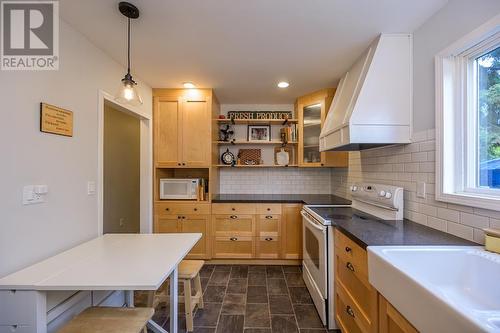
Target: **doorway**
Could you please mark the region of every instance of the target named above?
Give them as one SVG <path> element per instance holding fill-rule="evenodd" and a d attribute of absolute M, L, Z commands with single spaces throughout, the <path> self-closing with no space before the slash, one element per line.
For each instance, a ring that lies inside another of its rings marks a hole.
<path fill-rule="evenodd" d="M 152 147 L 151 116 L 143 113 L 138 109 L 116 103 L 111 95 L 100 90 L 99 96 L 98 165 L 98 234 L 113 233 L 152 233 L 152 175 Z"/>

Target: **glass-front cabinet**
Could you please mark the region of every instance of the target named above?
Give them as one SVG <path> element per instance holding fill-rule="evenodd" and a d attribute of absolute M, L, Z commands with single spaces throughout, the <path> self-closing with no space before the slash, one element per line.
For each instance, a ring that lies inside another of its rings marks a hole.
<path fill-rule="evenodd" d="M 335 89 L 324 89 L 317 92 L 298 98 L 296 105 L 296 110 L 298 117 L 299 125 L 298 166 L 307 167 L 321 167 L 325 166 L 336 167 L 347 167 L 348 161 L 348 156 L 346 152 L 319 152 L 319 138 L 322 127 L 335 92 Z"/>

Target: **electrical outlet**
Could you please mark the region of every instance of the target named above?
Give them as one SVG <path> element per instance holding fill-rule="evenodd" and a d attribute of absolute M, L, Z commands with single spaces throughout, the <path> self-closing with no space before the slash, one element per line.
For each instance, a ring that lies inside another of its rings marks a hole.
<path fill-rule="evenodd" d="M 424 182 L 417 182 L 417 191 L 416 196 L 419 198 L 424 198 L 425 200 L 426 194 L 426 183 Z"/>
<path fill-rule="evenodd" d="M 96 186 L 95 181 L 88 181 L 87 184 L 87 194 L 90 195 L 94 195 L 96 191 Z"/>
<path fill-rule="evenodd" d="M 46 185 L 29 185 L 23 187 L 23 196 L 22 201 L 23 205 L 27 205 L 41 203 L 45 202 L 45 200 L 44 195 L 48 193 L 48 186 Z"/>

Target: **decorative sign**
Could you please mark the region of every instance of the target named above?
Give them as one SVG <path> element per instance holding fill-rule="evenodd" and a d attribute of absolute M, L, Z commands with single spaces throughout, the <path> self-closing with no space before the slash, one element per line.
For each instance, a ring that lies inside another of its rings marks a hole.
<path fill-rule="evenodd" d="M 43 132 L 66 136 L 73 137 L 73 112 L 68 110 L 63 109 L 49 104 L 44 103 L 40 103 L 40 131 Z"/>
<path fill-rule="evenodd" d="M 227 117 L 230 119 L 292 119 L 292 111 L 229 111 Z"/>

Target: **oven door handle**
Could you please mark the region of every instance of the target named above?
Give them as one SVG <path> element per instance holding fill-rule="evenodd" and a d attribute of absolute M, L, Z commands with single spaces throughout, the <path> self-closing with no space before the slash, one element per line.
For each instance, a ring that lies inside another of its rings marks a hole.
<path fill-rule="evenodd" d="M 308 223 L 308 224 L 321 231 L 324 232 L 326 228 L 323 226 L 319 226 L 318 224 L 311 220 L 309 216 L 307 215 L 302 211 L 301 210 L 301 214 L 303 217 Z"/>

